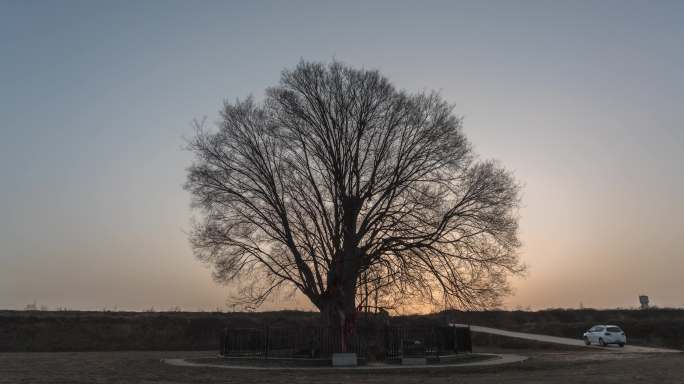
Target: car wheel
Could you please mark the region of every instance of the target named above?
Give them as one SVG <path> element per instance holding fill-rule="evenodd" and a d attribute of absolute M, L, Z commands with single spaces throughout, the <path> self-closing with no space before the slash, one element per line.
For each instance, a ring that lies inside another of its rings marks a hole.
<path fill-rule="evenodd" d="M 585 345 L 589 346 L 591 343 L 588 337 L 584 337 L 584 341 Z"/>
<path fill-rule="evenodd" d="M 601 338 L 599 338 L 599 343 L 602 347 L 606 347 L 607 345 L 603 339 Z"/>
<path fill-rule="evenodd" d="M 623 343 L 619 343 L 619 347 L 621 347 L 621 348 L 625 346 L 625 344 Z"/>

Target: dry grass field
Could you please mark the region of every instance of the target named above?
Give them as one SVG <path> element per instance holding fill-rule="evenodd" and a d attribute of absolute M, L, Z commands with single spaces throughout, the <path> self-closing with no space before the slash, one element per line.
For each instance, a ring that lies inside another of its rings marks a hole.
<path fill-rule="evenodd" d="M 168 312 L 89 312 L 67 311 L 0 311 L 0 352 L 19 352 L 149 350 L 218 350 L 219 335 L 225 327 L 259 327 L 266 325 L 289 326 L 315 324 L 318 314 L 311 312 L 287 311 L 252 313 Z M 411 326 L 418 325 L 443 324 L 447 321 L 486 326 L 510 330 L 576 338 L 580 337 L 583 331 L 595 324 L 617 324 L 627 331 L 630 344 L 684 349 L 684 309 L 616 310 L 567 310 L 557 309 L 538 311 L 486 311 L 454 312 L 430 315 L 410 316 L 398 316 L 390 318 L 391 324 Z M 477 338 L 482 343 L 490 343 L 489 338 Z M 508 341 L 509 346 L 515 348 L 517 343 Z"/>
<path fill-rule="evenodd" d="M 476 334 L 474 340 L 475 352 L 492 352 L 515 353 L 532 357 L 524 362 L 506 366 L 406 371 L 250 371 L 200 367 L 178 367 L 163 363 L 161 359 L 174 358 L 196 359 L 216 356 L 217 335 L 226 324 L 237 326 L 260 326 L 263 322 L 285 324 L 315 321 L 315 314 L 304 312 L 238 313 L 229 314 L 195 313 L 45 312 L 0 311 L 0 351 L 0 383 L 280 383 L 405 383 L 671 383 L 684 384 L 684 354 L 631 354 L 562 346 Z M 624 325 L 631 339 L 655 346 L 682 346 L 683 310 L 622 311 L 556 311 L 468 312 L 450 314 L 458 321 L 524 331 L 568 336 L 593 323 L 616 323 Z M 390 321 L 401 324 L 422 324 L 446 320 L 442 314 L 410 317 L 394 317 Z"/>
<path fill-rule="evenodd" d="M 527 350 L 520 352 L 533 357 L 528 361 L 509 366 L 493 367 L 406 371 L 359 372 L 291 371 L 249 371 L 212 368 L 178 367 L 165 364 L 160 360 L 173 357 L 196 358 L 212 356 L 214 352 L 64 352 L 42 353 L 0 353 L 0 383 L 34 383 L 38 384 L 57 383 L 208 383 L 314 383 L 318 384 L 339 383 L 499 383 L 675 383 L 684 384 L 684 356 L 680 354 L 644 355 L 615 354 L 608 352 L 550 351 L 536 352 Z"/>

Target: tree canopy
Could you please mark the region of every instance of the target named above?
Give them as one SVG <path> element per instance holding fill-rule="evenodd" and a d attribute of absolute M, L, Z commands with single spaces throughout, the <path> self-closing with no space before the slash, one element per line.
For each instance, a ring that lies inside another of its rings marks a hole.
<path fill-rule="evenodd" d="M 249 98 L 224 105 L 218 130 L 208 130 L 200 123 L 188 146 L 197 158 L 188 170 L 187 187 L 201 216 L 189 237 L 197 257 L 213 266 L 216 280 L 240 283 L 242 299 L 258 305 L 277 289 L 295 288 L 323 312 L 338 320 L 348 318 L 358 304 L 387 308 L 409 302 L 439 302 L 449 307 L 490 307 L 508 292 L 507 276 L 523 271 L 517 252 L 519 188 L 511 173 L 492 161 L 479 161 L 462 131 L 462 119 L 455 115 L 452 106 L 436 93 L 410 93 L 396 88 L 376 70 L 357 69 L 338 62 L 329 64 L 301 62 L 293 69 L 283 71 L 279 84 L 268 89 L 262 102 Z"/>

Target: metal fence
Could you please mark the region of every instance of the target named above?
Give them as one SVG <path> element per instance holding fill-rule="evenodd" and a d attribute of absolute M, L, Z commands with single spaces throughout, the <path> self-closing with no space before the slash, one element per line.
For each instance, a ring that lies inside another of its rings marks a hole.
<path fill-rule="evenodd" d="M 361 357 L 367 357 L 370 349 L 376 359 L 379 354 L 385 361 L 408 356 L 435 357 L 471 350 L 469 329 L 454 327 L 432 327 L 421 328 L 382 326 L 369 328 L 357 328 L 347 337 L 343 339 L 341 329 L 328 327 L 273 327 L 251 328 L 227 328 L 220 339 L 220 351 L 222 355 L 227 356 L 270 358 L 278 357 L 299 358 L 326 358 L 337 352 L 354 352 Z"/>
<path fill-rule="evenodd" d="M 226 356 L 276 357 L 328 357 L 333 353 L 345 351 L 354 352 L 358 355 L 366 355 L 366 344 L 359 333 L 348 336 L 343 344 L 342 334 L 338 328 L 318 327 L 287 328 L 283 327 L 264 327 L 262 328 L 245 328 L 227 329 L 221 339 L 221 354 Z"/>

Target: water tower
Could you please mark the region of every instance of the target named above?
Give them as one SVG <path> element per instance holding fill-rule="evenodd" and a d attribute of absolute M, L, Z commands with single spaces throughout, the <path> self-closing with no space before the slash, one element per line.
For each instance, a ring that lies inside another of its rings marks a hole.
<path fill-rule="evenodd" d="M 641 309 L 645 309 L 649 308 L 649 297 L 646 295 L 640 295 L 639 298 L 640 306 L 641 304 Z"/>

